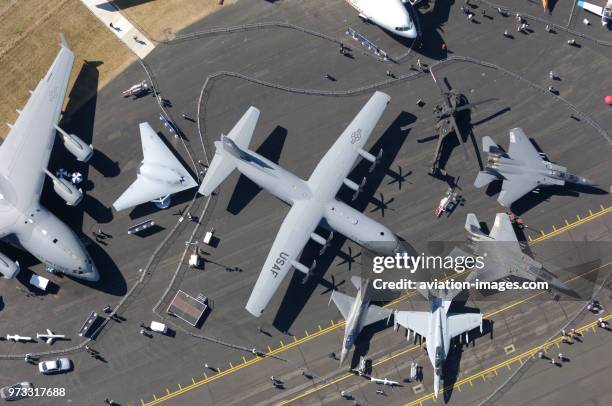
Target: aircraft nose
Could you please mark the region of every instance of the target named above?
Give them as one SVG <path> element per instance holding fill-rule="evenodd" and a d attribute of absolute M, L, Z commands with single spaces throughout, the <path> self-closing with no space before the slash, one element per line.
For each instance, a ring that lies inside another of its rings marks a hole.
<path fill-rule="evenodd" d="M 93 282 L 98 282 L 100 278 L 99 272 L 93 263 L 94 262 L 91 262 L 85 266 L 87 270 L 86 272 L 80 275 L 81 278 L 88 281 Z"/>

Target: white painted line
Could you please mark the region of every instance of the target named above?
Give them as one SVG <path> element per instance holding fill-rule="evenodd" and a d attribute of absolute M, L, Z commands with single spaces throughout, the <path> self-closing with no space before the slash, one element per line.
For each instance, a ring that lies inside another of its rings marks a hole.
<path fill-rule="evenodd" d="M 120 11 L 115 5 L 104 0 L 80 0 L 107 28 L 140 58 L 142 59 L 152 51 L 155 47 L 154 43 L 135 27 L 122 15 Z"/>

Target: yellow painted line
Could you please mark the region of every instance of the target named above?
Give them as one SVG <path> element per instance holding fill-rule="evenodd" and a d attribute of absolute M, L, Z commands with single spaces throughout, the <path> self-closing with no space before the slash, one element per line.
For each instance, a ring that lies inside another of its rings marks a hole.
<path fill-rule="evenodd" d="M 192 383 L 195 384 L 196 380 L 195 382 L 195 378 L 192 377 Z"/>
<path fill-rule="evenodd" d="M 280 341 L 281 346 L 272 351 L 268 345 L 268 353 L 263 357 L 257 357 L 247 362 L 224 371 L 218 369 L 218 373 L 210 377 L 206 377 L 202 380 L 171 393 L 167 388 L 167 395 L 164 396 L 147 403 L 143 401 L 143 405 L 150 406 L 158 404 L 175 397 L 181 394 L 238 371 L 264 359 L 268 356 L 273 356 L 286 351 L 299 345 L 336 330 L 345 324 L 344 320 L 339 321 L 335 324 L 333 320 L 330 320 L 330 326 L 312 334 L 299 340 L 294 336 L 294 342 L 286 344 Z M 530 243 L 534 244 L 563 233 L 582 224 L 612 212 L 612 206 L 610 206 L 588 217 L 579 220 L 535 239 L 530 239 Z M 416 294 L 416 290 L 404 294 L 383 306 L 386 308 L 393 306 Z M 421 347 L 412 347 L 416 349 Z"/>
<path fill-rule="evenodd" d="M 141 399 L 141 404 L 144 406 L 145 404 L 144 400 Z"/>
<path fill-rule="evenodd" d="M 597 212 L 591 215 L 587 216 L 583 218 L 577 215 L 577 220 L 572 223 L 566 224 L 566 226 L 561 227 L 558 229 L 547 234 L 541 236 L 532 240 L 534 242 L 538 242 L 552 237 L 568 231 L 580 225 L 593 220 L 600 217 L 612 212 L 612 206 L 604 208 Z"/>
<path fill-rule="evenodd" d="M 557 337 L 551 341 L 528 350 L 514 357 L 501 362 L 482 371 L 476 373 L 457 382 L 451 386 L 446 387 L 441 390 L 441 393 L 469 382 L 473 379 L 487 375 L 491 373 L 497 373 L 497 370 L 503 367 L 517 362 L 522 363 L 525 358 L 533 357 L 539 351 L 548 347 L 546 346 L 557 344 L 562 341 L 562 337 Z M 433 392 L 404 405 L 406 406 L 414 406 L 421 403 L 426 400 L 434 399 L 434 394 Z M 593 328 L 597 325 L 598 321 L 596 320 L 576 329 L 577 332 L 581 333 Z M 612 319 L 612 314 L 609 314 L 603 319 L 606 320 Z"/>
<path fill-rule="evenodd" d="M 154 393 L 153 395 L 154 399 L 157 399 L 156 395 Z"/>
<path fill-rule="evenodd" d="M 346 374 L 332 381 L 310 389 L 299 395 L 291 399 L 283 401 L 277 405 L 279 406 L 289 404 L 328 387 L 355 376 L 354 374 Z M 523 299 L 519 300 L 502 308 L 483 315 L 483 319 L 490 319 L 492 316 L 508 310 L 543 293 L 543 291 Z M 373 367 L 380 365 L 390 360 L 405 354 L 416 349 L 420 349 L 422 345 L 418 345 L 409 348 L 389 357 L 383 359 L 371 365 Z M 610 260 L 608 263 L 588 271 L 580 275 L 575 276 L 567 281 L 566 282 L 572 281 L 580 277 L 586 276 L 590 273 L 612 264 Z M 469 382 L 465 379 L 460 382 L 458 382 L 454 385 L 460 385 Z M 489 368 L 488 373 L 493 373 L 497 376 L 497 370 L 490 370 Z M 485 373 L 479 376 L 485 381 L 486 380 Z M 558 340 L 562 340 L 563 337 L 559 337 Z M 421 398 L 422 401 L 425 398 Z M 433 393 L 431 395 L 433 398 Z"/>

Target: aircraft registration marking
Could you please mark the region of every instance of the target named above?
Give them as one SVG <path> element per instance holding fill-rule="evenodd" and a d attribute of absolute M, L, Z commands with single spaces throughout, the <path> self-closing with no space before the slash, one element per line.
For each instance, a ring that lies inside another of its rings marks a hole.
<path fill-rule="evenodd" d="M 283 266 L 287 263 L 289 255 L 285 252 L 281 252 L 274 262 L 272 269 L 270 270 L 272 273 L 275 279 L 278 275 L 278 271 L 280 271 L 282 266 Z"/>

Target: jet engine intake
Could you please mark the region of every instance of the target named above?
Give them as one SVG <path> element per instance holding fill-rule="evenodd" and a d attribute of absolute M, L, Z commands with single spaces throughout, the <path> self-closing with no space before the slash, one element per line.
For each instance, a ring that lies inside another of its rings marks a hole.
<path fill-rule="evenodd" d="M 68 179 L 58 178 L 52 174 L 47 170 L 44 172 L 52 179 L 54 191 L 65 201 L 67 205 L 71 206 L 75 206 L 79 204 L 83 198 L 83 194 L 81 189 L 77 189 Z"/>
<path fill-rule="evenodd" d="M 62 139 L 65 147 L 71 154 L 75 156 L 78 161 L 83 162 L 88 162 L 92 155 L 94 150 L 92 145 L 88 145 L 78 137 L 76 135 L 67 133 L 57 125 L 55 127 L 58 132 L 62 135 Z"/>

